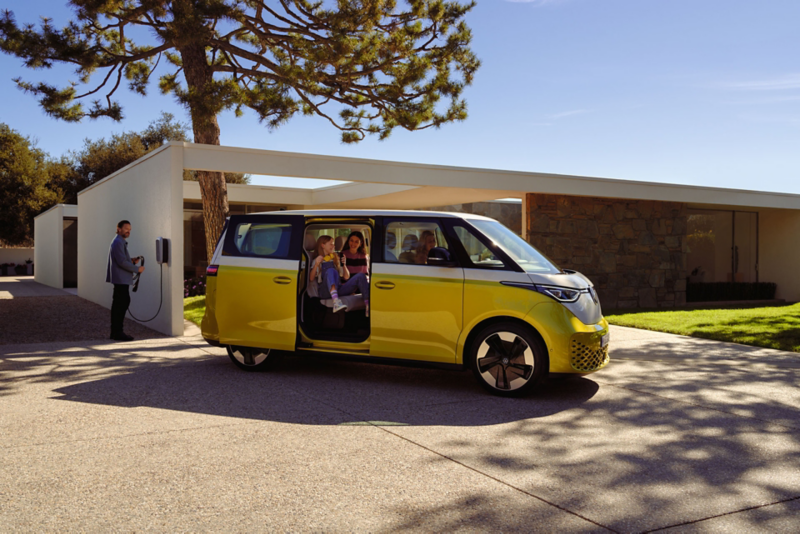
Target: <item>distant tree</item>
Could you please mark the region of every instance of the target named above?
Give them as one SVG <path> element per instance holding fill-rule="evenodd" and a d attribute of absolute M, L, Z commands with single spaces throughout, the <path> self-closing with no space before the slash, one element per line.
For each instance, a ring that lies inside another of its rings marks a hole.
<path fill-rule="evenodd" d="M 77 195 L 81 190 L 106 177 L 170 141 L 187 141 L 188 126 L 175 120 L 172 114 L 162 113 L 160 118 L 150 123 L 146 129 L 140 132 L 125 132 L 113 135 L 108 139 L 103 138 L 95 140 L 85 139 L 83 149 L 69 152 L 58 161 L 53 163 L 54 173 L 51 187 L 64 191 L 67 203 L 77 203 Z M 226 180 L 230 183 L 249 183 L 249 175 L 226 173 Z M 184 171 L 184 180 L 197 180 L 196 171 Z"/>
<path fill-rule="evenodd" d="M 28 245 L 32 243 L 34 217 L 54 205 L 64 200 L 62 195 L 48 187 L 49 178 L 48 161 L 45 153 L 34 146 L 32 142 L 5 124 L 0 123 L 0 240 L 7 245 Z"/>
<path fill-rule="evenodd" d="M 220 132 L 217 117 L 223 110 L 250 108 L 270 128 L 276 128 L 298 113 L 321 116 L 341 131 L 343 142 L 357 142 L 370 133 L 386 139 L 396 126 L 413 131 L 467 118 L 463 89 L 470 84 L 480 63 L 470 49 L 471 33 L 463 19 L 476 3 L 439 0 L 340 0 L 335 2 L 287 0 L 69 0 L 75 11 L 74 19 L 60 31 L 46 18 L 38 31 L 32 24 L 18 27 L 10 10 L 0 20 L 0 49 L 23 59 L 27 68 L 48 68 L 58 61 L 74 65 L 81 84 L 89 84 L 91 76 L 99 71 L 102 82 L 79 94 L 77 82 L 60 89 L 54 85 L 16 80 L 21 88 L 37 96 L 47 114 L 69 121 L 106 116 L 120 121 L 123 109 L 112 97 L 125 77 L 131 90 L 145 95 L 151 76 L 163 57 L 171 68 L 158 79 L 163 93 L 172 93 L 190 112 L 195 143 L 220 145 Z M 225 180 L 221 173 L 198 171 L 203 203 L 207 251 L 209 260 L 228 211 Z M 80 101 L 102 92 L 106 95 L 85 108 Z"/>

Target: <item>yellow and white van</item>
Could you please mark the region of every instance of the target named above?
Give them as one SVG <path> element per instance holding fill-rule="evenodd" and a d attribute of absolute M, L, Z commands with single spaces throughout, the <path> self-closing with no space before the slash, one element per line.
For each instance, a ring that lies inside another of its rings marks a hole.
<path fill-rule="evenodd" d="M 607 366 L 609 330 L 592 283 L 578 272 L 563 270 L 506 227 L 493 219 L 471 214 L 409 211 L 315 211 L 279 211 L 229 217 L 207 273 L 206 311 L 201 325 L 204 338 L 212 345 L 225 346 L 232 361 L 243 370 L 265 369 L 274 361 L 276 352 L 320 353 L 385 363 L 472 369 L 479 383 L 495 395 L 512 396 L 527 394 L 550 373 L 588 374 Z M 331 301 L 319 299 L 318 280 L 308 278 L 319 236 L 344 237 L 355 230 L 363 233 L 369 252 L 369 315 L 365 313 L 362 295 L 345 296 L 347 309 L 334 314 Z"/>

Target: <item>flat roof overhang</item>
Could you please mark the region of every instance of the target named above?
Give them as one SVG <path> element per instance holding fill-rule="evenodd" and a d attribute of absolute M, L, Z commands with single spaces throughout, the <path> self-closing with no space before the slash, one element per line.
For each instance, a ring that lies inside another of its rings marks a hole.
<path fill-rule="evenodd" d="M 408 209 L 521 196 L 527 193 L 537 193 L 626 199 L 683 202 L 699 205 L 712 205 L 757 208 L 800 209 L 800 195 L 688 185 L 659 183 L 568 175 L 432 165 L 306 154 L 177 142 L 169 144 L 183 148 L 183 164 L 185 169 L 264 174 L 285 177 L 343 180 L 355 183 L 311 190 L 263 188 L 271 204 L 279 203 L 330 208 Z M 236 187 L 248 187 L 248 202 L 257 203 L 252 187 L 229 185 L 229 200 L 236 202 Z M 304 202 L 284 202 L 277 199 L 283 196 L 299 199 Z"/>

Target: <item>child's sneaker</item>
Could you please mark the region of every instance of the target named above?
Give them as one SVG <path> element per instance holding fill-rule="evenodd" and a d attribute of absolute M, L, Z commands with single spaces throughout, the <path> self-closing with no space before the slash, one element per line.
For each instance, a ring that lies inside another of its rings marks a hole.
<path fill-rule="evenodd" d="M 366 302 L 365 305 L 365 315 L 368 319 L 369 315 L 369 302 Z"/>
<path fill-rule="evenodd" d="M 343 309 L 347 309 L 347 306 L 341 299 L 337 298 L 335 300 L 334 298 L 333 308 L 333 312 L 335 313 Z"/>

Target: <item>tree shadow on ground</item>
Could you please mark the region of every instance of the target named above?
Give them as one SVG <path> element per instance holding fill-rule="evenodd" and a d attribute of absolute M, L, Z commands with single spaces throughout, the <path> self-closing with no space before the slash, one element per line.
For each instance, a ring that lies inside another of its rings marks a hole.
<path fill-rule="evenodd" d="M 800 359 L 795 354 L 684 339 L 682 344 L 668 345 L 658 340 L 643 341 L 634 348 L 613 350 L 611 367 L 591 377 L 601 386 L 597 394 L 579 407 L 539 419 L 527 419 L 500 427 L 491 433 L 481 428 L 455 438 L 451 430 L 436 433 L 413 429 L 391 430 L 540 498 L 618 532 L 640 532 L 668 527 L 800 496 Z M 412 528 L 434 512 L 453 518 L 451 523 L 437 527 L 445 530 L 459 528 L 460 519 L 478 511 L 465 509 L 460 517 L 456 512 L 465 503 L 457 501 L 413 514 L 399 528 Z M 746 530 L 759 530 L 755 513 L 737 523 Z M 504 530 L 526 530 L 524 519 L 504 524 Z M 489 502 L 488 495 L 476 495 L 475 503 Z M 800 529 L 800 518 L 794 517 L 795 530 Z M 711 344 L 716 352 L 709 355 Z"/>
<path fill-rule="evenodd" d="M 235 368 L 221 352 L 198 355 L 196 348 L 179 349 L 175 340 L 154 340 L 136 354 L 126 354 L 119 344 L 98 355 L 95 348 L 71 348 L 60 354 L 4 354 L 1 384 L 15 378 L 53 382 L 82 381 L 56 388 L 57 400 L 123 407 L 147 407 L 251 420 L 308 425 L 364 425 L 365 431 L 381 430 L 434 451 L 414 466 L 422 476 L 431 465 L 452 460 L 532 496 L 529 511 L 498 515 L 493 489 L 469 498 L 444 496 L 434 504 L 396 512 L 403 518 L 393 529 L 449 530 L 463 528 L 478 517 L 480 525 L 502 524 L 502 530 L 529 530 L 545 502 L 591 520 L 574 529 L 589 531 L 600 525 L 618 532 L 640 532 L 674 525 L 800 496 L 800 368 L 795 354 L 682 338 L 681 344 L 649 339 L 631 348 L 614 349 L 608 369 L 587 378 L 545 384 L 537 394 L 524 399 L 500 399 L 485 394 L 468 373 L 395 367 L 329 360 L 323 357 L 285 358 L 272 373 L 247 373 Z M 55 360 L 63 360 L 59 380 L 46 378 Z"/>

